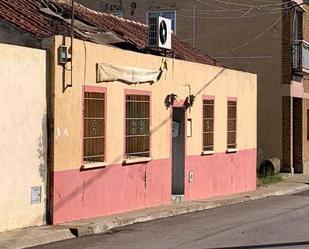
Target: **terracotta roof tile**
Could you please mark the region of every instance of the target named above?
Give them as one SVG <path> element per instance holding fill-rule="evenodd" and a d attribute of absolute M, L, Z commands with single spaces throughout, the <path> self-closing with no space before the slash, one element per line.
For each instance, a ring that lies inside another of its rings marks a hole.
<path fill-rule="evenodd" d="M 40 11 L 42 0 L 6 0 L 4 1 L 0 1 L 0 21 L 5 20 L 14 25 L 20 29 L 30 33 L 41 39 L 60 34 L 70 34 L 70 29 L 69 24 L 45 14 Z M 137 48 L 139 50 L 144 51 L 148 43 L 148 27 L 144 24 L 121 18 L 105 13 L 92 10 L 85 7 L 79 4 L 76 4 L 75 13 L 75 18 L 87 24 L 95 26 L 104 32 L 112 32 L 117 36 L 123 40 Z M 211 65 L 222 66 L 220 63 L 198 50 L 192 47 L 187 43 L 178 37 L 173 35 L 172 42 L 172 50 L 174 51 L 176 58 L 189 61 Z M 70 5 L 61 1 L 48 1 L 52 3 L 52 7 L 57 9 L 68 16 L 70 16 Z M 77 33 L 76 38 L 81 38 Z"/>

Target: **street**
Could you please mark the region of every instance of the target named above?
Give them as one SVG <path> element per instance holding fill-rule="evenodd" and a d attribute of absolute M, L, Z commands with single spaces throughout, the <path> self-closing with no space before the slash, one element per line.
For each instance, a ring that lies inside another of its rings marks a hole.
<path fill-rule="evenodd" d="M 309 248 L 309 191 L 289 196 L 274 197 L 256 201 L 213 209 L 201 212 L 165 219 L 158 220 L 146 223 L 142 223 L 116 229 L 107 234 L 82 237 L 41 246 L 34 247 L 31 249 L 91 249 L 181 249 L 232 248 Z"/>

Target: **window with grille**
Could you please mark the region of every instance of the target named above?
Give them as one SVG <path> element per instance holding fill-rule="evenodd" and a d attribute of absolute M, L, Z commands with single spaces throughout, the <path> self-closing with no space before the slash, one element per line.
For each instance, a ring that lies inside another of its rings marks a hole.
<path fill-rule="evenodd" d="M 227 148 L 230 149 L 236 149 L 237 145 L 236 139 L 237 131 L 237 102 L 235 101 L 228 101 L 228 118 L 227 141 Z"/>
<path fill-rule="evenodd" d="M 149 147 L 150 137 L 150 96 L 144 95 L 126 95 L 126 139 L 125 154 L 126 158 L 150 157 L 150 151 Z"/>
<path fill-rule="evenodd" d="M 83 117 L 84 121 L 83 150 L 83 159 L 84 163 L 104 162 L 105 158 L 105 112 L 105 93 L 97 92 L 84 92 L 84 113 Z"/>
<path fill-rule="evenodd" d="M 203 151 L 213 151 L 214 149 L 214 100 L 203 100 Z"/>

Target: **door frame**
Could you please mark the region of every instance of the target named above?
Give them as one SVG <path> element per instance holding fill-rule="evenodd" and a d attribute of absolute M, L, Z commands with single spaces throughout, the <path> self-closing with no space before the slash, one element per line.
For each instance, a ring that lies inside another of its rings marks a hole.
<path fill-rule="evenodd" d="M 187 151 L 187 110 L 185 106 L 185 100 L 180 100 L 176 102 L 175 102 L 171 109 L 170 118 L 170 148 L 171 168 L 171 196 L 175 196 L 173 194 L 172 188 L 173 190 L 173 120 L 174 108 L 179 108 L 184 109 L 184 164 L 183 168 L 184 172 L 183 184 L 184 192 L 183 196 L 187 195 L 186 194 L 186 171 Z"/>

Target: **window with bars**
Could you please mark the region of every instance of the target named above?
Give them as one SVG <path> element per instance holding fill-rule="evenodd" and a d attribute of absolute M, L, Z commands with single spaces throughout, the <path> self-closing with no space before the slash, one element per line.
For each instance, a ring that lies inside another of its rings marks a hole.
<path fill-rule="evenodd" d="M 83 122 L 84 126 L 83 143 L 83 159 L 84 163 L 104 162 L 105 158 L 105 93 L 97 92 L 84 92 L 84 101 Z"/>
<path fill-rule="evenodd" d="M 237 102 L 235 101 L 228 101 L 228 122 L 227 127 L 228 125 L 227 134 L 227 148 L 230 149 L 236 149 L 237 145 L 236 137 L 237 133 Z"/>
<path fill-rule="evenodd" d="M 133 158 L 146 157 L 150 157 L 150 100 L 150 96 L 144 95 L 126 95 L 126 136 L 125 157 L 129 159 Z"/>
<path fill-rule="evenodd" d="M 203 151 L 213 151 L 214 149 L 214 100 L 203 100 Z"/>

